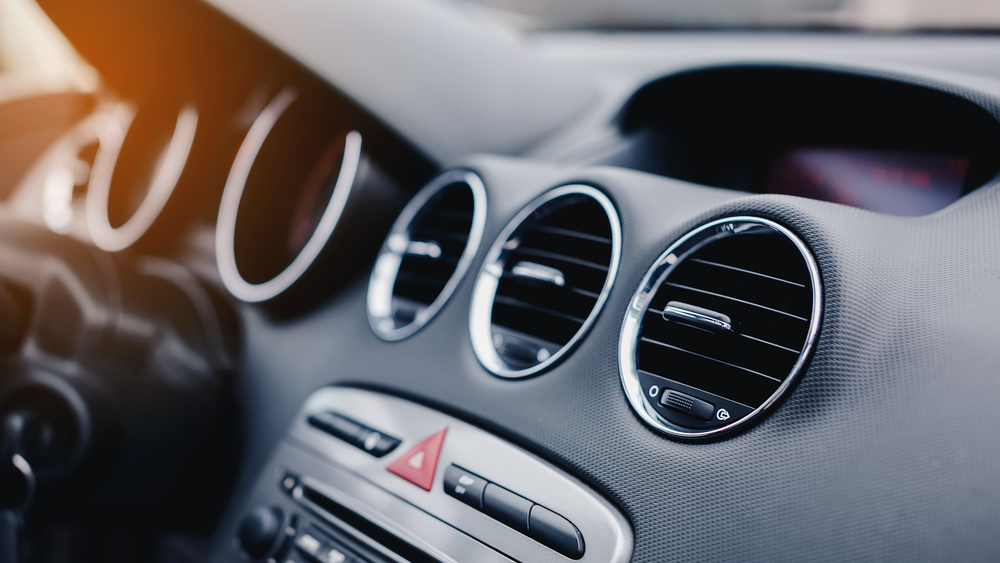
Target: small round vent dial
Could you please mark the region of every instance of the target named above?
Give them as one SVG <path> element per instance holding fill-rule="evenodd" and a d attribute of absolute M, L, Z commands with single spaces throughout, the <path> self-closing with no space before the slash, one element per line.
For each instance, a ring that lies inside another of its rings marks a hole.
<path fill-rule="evenodd" d="M 532 202 L 507 225 L 487 255 L 474 289 L 470 317 L 470 328 L 473 347 L 481 363 L 500 377 L 517 378 L 534 374 L 557 361 L 585 334 L 604 304 L 617 272 L 620 254 L 621 228 L 615 208 L 604 194 L 591 186 L 569 185 L 550 190 Z"/>
<path fill-rule="evenodd" d="M 821 305 L 821 289 L 817 264 L 803 242 L 791 231 L 771 221 L 752 217 L 735 217 L 715 221 L 694 230 L 664 252 L 644 278 L 626 313 L 619 345 L 619 359 L 622 382 L 631 405 L 647 423 L 670 436 L 692 439 L 716 437 L 746 425 L 775 405 L 802 371 L 818 334 Z"/>
<path fill-rule="evenodd" d="M 412 199 L 399 216 L 382 247 L 371 276 L 367 300 L 370 323 L 376 334 L 386 340 L 400 340 L 416 332 L 436 314 L 448 299 L 469 267 L 481 240 L 486 221 L 486 194 L 484 185 L 478 176 L 469 171 L 453 170 L 436 177 Z"/>

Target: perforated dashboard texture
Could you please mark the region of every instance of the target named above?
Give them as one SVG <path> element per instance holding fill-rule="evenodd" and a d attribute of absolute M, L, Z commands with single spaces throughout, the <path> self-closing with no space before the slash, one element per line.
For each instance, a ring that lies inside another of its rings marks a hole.
<path fill-rule="evenodd" d="M 698 187 L 643 174 L 607 168 L 568 172 L 496 158 L 478 158 L 466 163 L 483 177 L 491 202 L 484 242 L 470 272 L 439 316 L 405 342 L 383 343 L 369 329 L 365 312 L 365 273 L 344 293 L 308 318 L 279 325 L 258 314 L 248 314 L 242 387 L 249 443 L 247 475 L 253 475 L 309 392 L 324 384 L 344 383 L 385 389 L 446 410 L 524 446 L 579 475 L 621 507 L 635 526 L 635 561 L 823 561 L 1000 560 L 1000 329 L 1000 182 L 983 188 L 936 214 L 920 218 L 897 218 L 832 204 L 783 196 L 752 196 Z M 824 282 L 824 313 L 818 345 L 810 366 L 789 398 L 768 418 L 743 434 L 709 444 L 687 444 L 663 438 L 640 422 L 627 405 L 619 380 L 616 349 L 624 308 L 647 268 L 670 243 L 696 224 L 732 214 L 761 216 L 792 228 L 813 248 Z M 498 380 L 478 364 L 468 339 L 468 306 L 473 278 L 487 247 L 517 210 L 545 189 L 570 181 L 599 185 L 617 205 L 623 224 L 623 253 L 618 277 L 602 313 L 575 351 L 550 370 L 528 380 Z"/>

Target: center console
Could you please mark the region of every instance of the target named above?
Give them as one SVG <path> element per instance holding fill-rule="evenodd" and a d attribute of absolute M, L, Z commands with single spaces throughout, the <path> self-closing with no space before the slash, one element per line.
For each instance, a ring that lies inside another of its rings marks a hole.
<path fill-rule="evenodd" d="M 266 466 L 243 507 L 243 518 L 225 533 L 233 540 L 215 553 L 215 562 L 265 561 L 314 563 L 447 562 L 622 562 L 630 560 L 633 541 L 630 525 L 616 508 L 587 486 L 540 458 L 470 424 L 406 400 L 362 389 L 327 387 L 310 396 Z"/>

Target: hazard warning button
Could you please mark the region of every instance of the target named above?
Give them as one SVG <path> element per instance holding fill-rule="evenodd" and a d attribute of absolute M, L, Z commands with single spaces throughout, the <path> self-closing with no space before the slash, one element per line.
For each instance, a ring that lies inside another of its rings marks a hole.
<path fill-rule="evenodd" d="M 424 440 L 392 462 L 387 468 L 391 472 L 426 490 L 431 491 L 439 455 L 441 450 L 447 429 L 442 429 Z"/>

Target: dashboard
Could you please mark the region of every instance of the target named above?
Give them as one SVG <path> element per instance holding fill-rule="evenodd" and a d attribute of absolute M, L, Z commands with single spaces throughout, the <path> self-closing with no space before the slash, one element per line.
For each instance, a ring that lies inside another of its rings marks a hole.
<path fill-rule="evenodd" d="M 4 103 L 36 119 L 48 142 L 0 128 L 3 146 L 34 147 L 30 164 L 4 187 L 0 235 L 0 411 L 6 423 L 2 452 L 13 455 L 20 495 L 0 499 L 18 548 L 0 548 L 0 561 L 413 562 L 997 560 L 1000 451 L 994 405 L 1000 395 L 1000 104 L 1000 40 L 991 35 L 675 31 L 641 32 L 538 31 L 523 37 L 442 2 L 185 1 L 75 3 L 44 0 L 41 6 L 103 78 L 100 90 Z"/>

